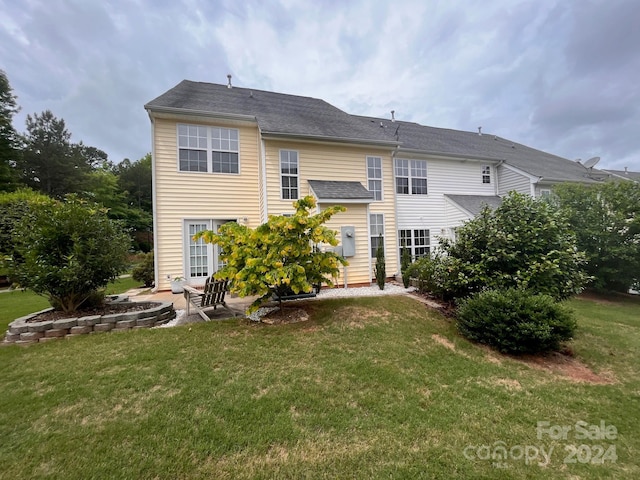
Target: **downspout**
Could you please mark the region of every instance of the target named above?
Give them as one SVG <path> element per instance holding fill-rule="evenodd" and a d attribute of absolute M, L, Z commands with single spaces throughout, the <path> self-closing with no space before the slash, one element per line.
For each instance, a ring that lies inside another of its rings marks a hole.
<path fill-rule="evenodd" d="M 158 239 L 157 200 L 156 166 L 155 130 L 155 122 L 152 116 L 150 114 L 149 116 L 151 123 L 151 143 L 152 173 L 152 189 L 153 227 L 154 239 L 153 243 L 154 261 L 154 285 L 153 292 L 157 292 L 159 288 L 159 270 Z"/>
<path fill-rule="evenodd" d="M 268 199 L 267 182 L 266 159 L 266 149 L 264 140 L 260 131 L 261 153 L 262 182 L 263 204 L 263 208 L 262 223 L 266 223 L 268 220 Z"/>
<path fill-rule="evenodd" d="M 394 214 L 396 222 L 396 230 L 394 233 L 396 236 L 396 244 L 398 248 L 396 249 L 397 263 L 398 269 L 400 269 L 401 262 L 400 253 L 400 241 L 398 234 L 399 229 L 398 214 L 398 206 L 397 201 L 396 182 L 395 159 L 399 147 L 397 146 L 391 153 L 392 167 L 392 182 L 394 209 Z"/>
<path fill-rule="evenodd" d="M 496 196 L 500 196 L 499 179 L 499 174 L 498 170 L 501 165 L 506 162 L 502 159 L 495 167 L 495 173 L 496 171 L 495 180 L 495 194 Z"/>

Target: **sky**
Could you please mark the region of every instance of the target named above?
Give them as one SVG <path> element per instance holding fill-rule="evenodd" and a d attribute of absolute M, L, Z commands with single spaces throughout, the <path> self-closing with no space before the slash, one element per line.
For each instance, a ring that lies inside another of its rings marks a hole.
<path fill-rule="evenodd" d="M 229 73 L 235 86 L 320 98 L 349 113 L 388 118 L 393 109 L 397 119 L 438 127 L 493 134 L 573 160 L 600 156 L 599 168 L 640 170 L 640 2 L 636 0 L 311 0 L 0 0 L 0 68 L 6 73 L 22 111 L 13 118 L 16 129 L 24 132 L 26 115 L 49 110 L 65 121 L 73 140 L 105 150 L 113 162 L 139 159 L 151 150 L 150 123 L 143 105 L 185 79 L 226 84 Z"/>

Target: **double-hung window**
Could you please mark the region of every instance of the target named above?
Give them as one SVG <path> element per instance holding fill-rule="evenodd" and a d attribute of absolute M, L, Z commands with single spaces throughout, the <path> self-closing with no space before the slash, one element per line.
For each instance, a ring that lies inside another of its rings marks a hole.
<path fill-rule="evenodd" d="M 485 184 L 490 184 L 491 182 L 491 167 L 488 165 L 484 165 L 480 168 L 482 168 L 482 183 Z"/>
<path fill-rule="evenodd" d="M 178 155 L 179 171 L 186 171 L 224 173 L 239 174 L 239 133 L 237 129 L 233 129 L 218 127 L 210 127 L 195 125 L 178 124 Z"/>
<path fill-rule="evenodd" d="M 281 189 L 282 199 L 286 199 L 297 200 L 299 197 L 299 177 L 298 152 L 290 150 L 280 150 L 280 162 L 281 184 Z"/>
<path fill-rule="evenodd" d="M 374 200 L 378 201 L 382 201 L 382 161 L 381 157 L 366 156 L 367 166 L 368 190 L 374 194 Z"/>
<path fill-rule="evenodd" d="M 400 251 L 400 255 L 402 255 L 402 247 L 406 247 L 409 251 L 412 260 L 426 256 L 430 253 L 430 233 L 428 229 L 403 229 L 399 231 Z"/>
<path fill-rule="evenodd" d="M 370 214 L 369 217 L 370 240 L 371 246 L 371 258 L 375 258 L 376 256 L 378 246 L 381 245 L 384 250 L 384 214 Z"/>
<path fill-rule="evenodd" d="M 395 159 L 396 193 L 400 194 L 427 195 L 427 164 L 426 160 L 415 160 Z"/>

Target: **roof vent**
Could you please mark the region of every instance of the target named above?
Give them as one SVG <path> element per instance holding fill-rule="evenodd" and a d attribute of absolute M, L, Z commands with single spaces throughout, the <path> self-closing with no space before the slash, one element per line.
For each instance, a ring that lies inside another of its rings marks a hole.
<path fill-rule="evenodd" d="M 227 88 L 231 89 L 232 88 L 232 84 L 231 81 L 232 75 L 230 74 L 227 75 L 228 81 Z"/>
<path fill-rule="evenodd" d="M 249 94 L 250 98 L 253 98 L 253 93 L 254 92 L 250 91 L 250 96 Z"/>
<path fill-rule="evenodd" d="M 391 110 L 391 121 L 394 122 L 395 122 L 395 110 Z"/>
<path fill-rule="evenodd" d="M 626 166 L 625 165 L 624 170 L 625 174 L 628 175 L 628 167 Z"/>
<path fill-rule="evenodd" d="M 383 122 L 380 122 L 380 127 L 383 128 L 384 128 Z"/>
<path fill-rule="evenodd" d="M 481 131 L 482 127 L 480 125 L 478 128 L 478 135 L 481 136 L 482 136 L 482 132 Z"/>

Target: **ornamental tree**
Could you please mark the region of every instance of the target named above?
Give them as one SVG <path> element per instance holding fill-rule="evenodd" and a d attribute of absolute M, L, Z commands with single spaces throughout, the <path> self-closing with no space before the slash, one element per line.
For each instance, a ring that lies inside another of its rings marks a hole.
<path fill-rule="evenodd" d="M 254 229 L 234 222 L 226 223 L 220 227 L 218 233 L 208 230 L 197 233 L 194 238 L 218 245 L 221 250 L 221 259 L 226 265 L 214 275 L 217 279 L 230 279 L 230 290 L 242 297 L 250 295 L 259 295 L 258 299 L 254 301 L 249 310 L 254 311 L 275 294 L 280 301 L 280 308 L 282 308 L 281 297 L 291 290 L 294 294 L 312 292 L 313 286 L 323 282 L 333 287 L 333 278 L 337 277 L 341 265 L 347 265 L 346 259 L 331 251 L 323 251 L 317 246 L 324 243 L 335 247 L 338 243 L 336 232 L 323 225 L 335 214 L 346 210 L 341 206 L 331 206 L 314 215 L 309 212 L 317 206 L 313 197 L 307 196 L 294 203 L 296 213 L 292 216 L 270 216 L 267 222 Z"/>

